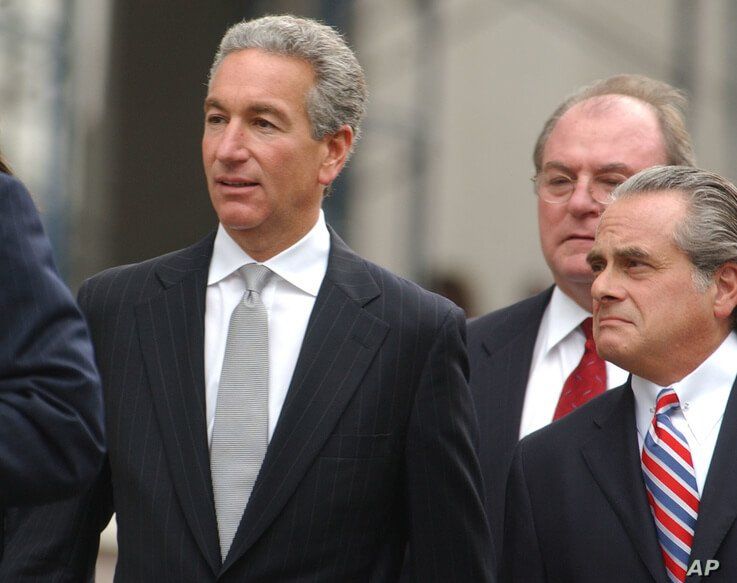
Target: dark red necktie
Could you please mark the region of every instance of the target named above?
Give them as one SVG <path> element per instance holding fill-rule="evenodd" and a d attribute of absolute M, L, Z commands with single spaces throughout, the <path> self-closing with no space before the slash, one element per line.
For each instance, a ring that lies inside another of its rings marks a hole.
<path fill-rule="evenodd" d="M 597 355 L 592 329 L 593 325 L 591 316 L 582 322 L 581 327 L 586 337 L 584 353 L 579 363 L 566 380 L 552 420 L 559 419 L 606 390 L 606 370 L 605 361 Z"/>

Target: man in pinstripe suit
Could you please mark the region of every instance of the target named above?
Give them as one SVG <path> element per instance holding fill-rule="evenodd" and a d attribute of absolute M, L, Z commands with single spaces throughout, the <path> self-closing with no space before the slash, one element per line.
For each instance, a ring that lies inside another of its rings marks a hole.
<path fill-rule="evenodd" d="M 220 221 L 217 232 L 186 249 L 136 265 L 108 270 L 85 283 L 79 297 L 91 327 L 103 377 L 110 460 L 95 489 L 70 512 L 54 508 L 21 518 L 14 538 L 25 551 L 24 565 L 3 565 L 10 580 L 57 576 L 58 580 L 83 580 L 91 575 L 100 528 L 117 512 L 119 553 L 115 580 L 135 582 L 278 581 L 396 581 L 408 543 L 414 581 L 491 581 L 490 536 L 484 513 L 480 470 L 475 452 L 476 426 L 467 378 L 463 314 L 456 306 L 358 257 L 327 227 L 320 207 L 324 191 L 339 174 L 358 135 L 366 94 L 363 73 L 351 50 L 334 30 L 313 21 L 284 16 L 239 23 L 226 32 L 212 68 L 205 106 L 203 157 L 211 199 Z M 267 266 L 270 276 L 260 295 L 268 315 L 268 448 L 231 544 L 223 540 L 211 473 L 211 434 L 218 421 L 228 321 L 245 288 L 240 268 L 251 263 Z"/>

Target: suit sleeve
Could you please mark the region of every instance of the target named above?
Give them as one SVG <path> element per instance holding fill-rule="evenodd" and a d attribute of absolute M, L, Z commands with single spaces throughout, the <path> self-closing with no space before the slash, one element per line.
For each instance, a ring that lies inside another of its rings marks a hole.
<path fill-rule="evenodd" d="M 535 529 L 535 524 L 529 492 L 524 471 L 522 442 L 516 449 L 507 483 L 503 543 L 501 551 L 500 582 L 538 583 L 546 581 L 545 571 Z"/>
<path fill-rule="evenodd" d="M 483 504 L 483 489 L 480 468 L 475 447 L 477 439 L 477 422 L 468 385 L 468 365 L 465 344 L 465 320 L 460 309 L 453 307 L 444 318 L 423 368 L 410 419 L 406 445 L 407 497 L 409 505 L 409 577 L 412 581 L 475 582 L 493 581 L 492 544 Z"/>
<path fill-rule="evenodd" d="M 37 506 L 8 508 L 6 512 L 4 534 L 4 552 L 0 565 L 0 581 L 19 583 L 53 582 L 58 583 L 81 583 L 94 581 L 95 569 L 101 532 L 109 522 L 114 510 L 109 464 L 106 460 L 91 487 L 84 493 L 69 499 Z M 80 291 L 79 300 L 83 310 L 89 309 L 85 284 Z"/>
<path fill-rule="evenodd" d="M 52 582 L 57 583 L 93 583 L 101 533 L 112 516 L 112 491 L 110 487 L 109 468 L 106 462 L 96 483 L 88 492 L 70 499 L 39 506 L 11 508 L 7 510 L 5 520 L 5 542 L 3 558 L 0 562 L 0 581 L 18 583 Z"/>
<path fill-rule="evenodd" d="M 71 295 L 55 269 L 49 243 L 45 236 L 36 210 L 27 192 L 18 181 L 6 175 L 0 175 L 0 311 L 3 321 L 0 327 L 0 502 L 3 506 L 40 503 L 69 496 L 84 490 L 98 473 L 104 455 L 100 382 L 95 366 L 87 327 Z"/>

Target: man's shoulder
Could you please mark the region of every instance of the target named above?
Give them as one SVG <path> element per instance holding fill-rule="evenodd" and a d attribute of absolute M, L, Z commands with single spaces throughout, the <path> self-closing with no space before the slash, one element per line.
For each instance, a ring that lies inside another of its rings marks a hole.
<path fill-rule="evenodd" d="M 522 327 L 532 322 L 538 327 L 552 294 L 553 286 L 539 293 L 509 306 L 493 311 L 485 315 L 469 320 L 468 325 L 469 344 L 488 338 L 503 339 L 519 333 Z"/>
<path fill-rule="evenodd" d="M 578 455 L 578 449 L 606 423 L 610 415 L 620 406 L 631 390 L 627 384 L 607 391 L 583 405 L 561 419 L 546 426 L 524 437 L 520 442 L 518 448 L 527 458 L 543 460 L 553 464 L 562 457 L 570 455 Z"/>
<path fill-rule="evenodd" d="M 25 186 L 16 177 L 0 172 L 0 206 L 3 218 L 9 218 L 25 217 L 31 214 L 37 216 L 36 208 L 31 196 Z"/>
<path fill-rule="evenodd" d="M 121 298 L 130 297 L 144 298 L 146 295 L 160 290 L 164 282 L 168 280 L 173 282 L 184 277 L 191 271 L 207 269 L 212 252 L 212 243 L 214 239 L 214 232 L 203 239 L 185 248 L 177 250 L 139 262 L 111 267 L 100 272 L 86 280 L 81 287 L 80 296 L 96 294 L 103 290 L 107 294 L 115 294 Z"/>
<path fill-rule="evenodd" d="M 357 254 L 339 239 L 333 241 L 333 261 L 328 270 L 328 276 L 341 286 L 357 289 L 372 287 L 365 292 L 377 298 L 364 306 L 370 311 L 389 319 L 403 319 L 414 320 L 417 316 L 430 315 L 443 319 L 451 312 L 463 313 L 461 309 L 448 299 L 424 288 L 418 284 L 387 269 Z"/>

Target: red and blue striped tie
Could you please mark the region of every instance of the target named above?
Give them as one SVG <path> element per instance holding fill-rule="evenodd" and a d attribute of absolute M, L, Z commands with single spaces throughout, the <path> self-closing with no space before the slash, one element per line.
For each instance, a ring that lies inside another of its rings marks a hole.
<path fill-rule="evenodd" d="M 678 398 L 672 388 L 665 388 L 658 394 L 653 421 L 645 437 L 642 453 L 642 469 L 648 497 L 652 512 L 667 573 L 672 582 L 685 582 L 699 506 L 699 495 L 689 446 L 683 434 L 673 426 L 671 415 L 681 407 Z"/>

